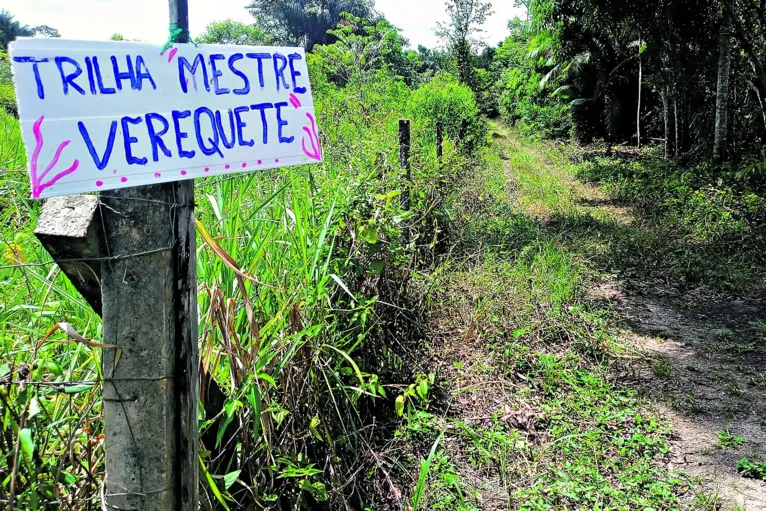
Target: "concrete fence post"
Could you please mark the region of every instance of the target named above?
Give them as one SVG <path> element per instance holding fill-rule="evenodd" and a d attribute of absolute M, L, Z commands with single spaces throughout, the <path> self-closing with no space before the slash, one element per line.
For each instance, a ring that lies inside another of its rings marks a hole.
<path fill-rule="evenodd" d="M 411 197 L 410 199 L 412 179 L 410 159 L 411 145 L 411 124 L 410 120 L 401 119 L 399 122 L 399 158 L 401 168 L 405 170 L 407 185 L 407 189 L 403 191 L 402 204 L 405 209 L 409 210 L 411 205 Z"/>

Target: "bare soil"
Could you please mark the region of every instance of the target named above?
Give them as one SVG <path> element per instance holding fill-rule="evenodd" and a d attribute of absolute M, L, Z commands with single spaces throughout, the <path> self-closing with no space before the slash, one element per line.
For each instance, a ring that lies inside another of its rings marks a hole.
<path fill-rule="evenodd" d="M 623 321 L 625 338 L 637 349 L 639 356 L 626 366 L 622 381 L 650 396 L 673 429 L 669 468 L 686 472 L 698 486 L 684 497 L 689 509 L 732 509 L 752 511 L 766 509 L 766 482 L 743 478 L 736 470 L 737 461 L 745 456 L 754 461 L 766 460 L 766 337 L 758 324 L 766 319 L 766 305 L 762 299 L 746 299 L 714 294 L 703 289 L 682 292 L 656 284 L 641 283 L 642 292 L 631 291 L 636 285 L 622 285 L 614 281 L 601 281 L 590 289 L 591 298 L 614 310 Z M 745 442 L 739 447 L 723 448 L 719 440 L 722 431 L 741 437 Z M 708 507 L 700 507 L 704 501 Z"/>

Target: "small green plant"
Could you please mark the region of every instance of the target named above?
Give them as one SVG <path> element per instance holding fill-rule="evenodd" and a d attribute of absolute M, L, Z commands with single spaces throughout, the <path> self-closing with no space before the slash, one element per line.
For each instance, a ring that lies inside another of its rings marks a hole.
<path fill-rule="evenodd" d="M 429 400 L 428 399 L 429 390 L 433 387 L 435 380 L 435 374 L 421 374 L 417 376 L 415 383 L 409 385 L 406 391 L 399 395 L 395 401 L 395 410 L 398 416 L 403 417 L 406 405 L 409 405 L 409 409 L 414 411 L 423 408 L 427 408 Z"/>
<path fill-rule="evenodd" d="M 13 85 L 9 83 L 0 83 L 0 108 L 3 108 L 9 114 L 16 116 L 18 112 L 17 107 L 15 92 Z"/>
<path fill-rule="evenodd" d="M 660 378 L 667 378 L 671 377 L 672 367 L 671 363 L 667 360 L 663 359 L 659 359 L 654 361 L 650 363 L 651 370 L 654 375 Z"/>
<path fill-rule="evenodd" d="M 412 498 L 412 507 L 413 511 L 418 511 L 421 500 L 424 494 L 436 451 L 443 435 L 440 435 L 436 440 L 432 446 L 427 459 L 421 461 L 421 466 L 417 485 Z"/>
<path fill-rule="evenodd" d="M 752 384 L 758 387 L 766 387 L 766 372 L 759 372 L 757 373 L 751 377 L 751 380 Z"/>
<path fill-rule="evenodd" d="M 692 392 L 687 397 L 687 402 L 689 406 L 690 411 L 695 414 L 701 414 L 705 412 L 704 406 L 697 401 L 695 396 Z"/>
<path fill-rule="evenodd" d="M 766 463 L 759 463 L 751 461 L 747 457 L 743 457 L 738 462 L 736 466 L 738 472 L 742 477 L 762 480 L 766 481 Z"/>
<path fill-rule="evenodd" d="M 734 435 L 728 430 L 722 430 L 717 433 L 719 448 L 720 446 L 723 452 L 730 448 L 735 449 L 740 447 L 744 444 L 744 440 L 741 436 Z"/>
<path fill-rule="evenodd" d="M 721 507 L 721 497 L 717 491 L 711 494 L 703 491 L 695 493 L 695 509 L 702 511 L 719 511 Z"/>

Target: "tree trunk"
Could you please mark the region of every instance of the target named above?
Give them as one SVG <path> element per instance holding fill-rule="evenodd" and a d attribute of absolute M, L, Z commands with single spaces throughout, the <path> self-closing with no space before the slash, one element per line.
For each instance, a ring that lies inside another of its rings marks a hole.
<path fill-rule="evenodd" d="M 680 121 L 678 101 L 678 95 L 677 91 L 674 91 L 672 98 L 673 119 L 674 129 L 674 157 L 677 158 L 681 155 L 681 138 Z"/>
<path fill-rule="evenodd" d="M 731 34 L 732 26 L 730 17 L 724 13 L 724 18 L 719 38 L 719 50 L 718 75 L 716 101 L 716 110 L 715 133 L 713 152 L 713 159 L 715 163 L 721 163 L 726 157 L 726 148 L 728 129 L 728 119 L 730 84 L 731 58 Z"/>
<path fill-rule="evenodd" d="M 675 158 L 681 158 L 688 149 L 687 144 L 688 139 L 687 112 L 686 87 L 684 81 L 679 81 L 674 85 L 672 98 L 673 104 L 673 111 L 675 134 Z"/>
<path fill-rule="evenodd" d="M 732 113 L 728 128 L 727 139 L 731 144 L 731 154 L 734 155 L 738 154 L 737 149 L 737 141 L 736 137 L 737 127 L 737 122 L 736 109 Z M 738 95 L 738 91 L 737 82 L 735 79 L 733 83 L 733 88 L 732 95 L 733 105 L 737 105 Z"/>
<path fill-rule="evenodd" d="M 673 130 L 673 125 L 671 113 L 671 101 L 670 86 L 665 85 L 661 93 L 663 105 L 664 123 L 665 145 L 665 159 L 669 159 L 671 157 L 673 150 L 673 138 L 672 134 Z"/>
<path fill-rule="evenodd" d="M 638 90 L 637 122 L 637 146 L 640 150 L 641 146 L 641 114 L 642 92 L 642 61 L 640 53 L 641 51 L 641 45 L 639 40 L 639 55 L 638 59 L 639 63 Z"/>

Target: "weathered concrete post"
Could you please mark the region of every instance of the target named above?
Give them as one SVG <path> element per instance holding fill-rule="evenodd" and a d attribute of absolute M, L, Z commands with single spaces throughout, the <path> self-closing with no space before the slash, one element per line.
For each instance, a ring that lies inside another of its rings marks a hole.
<path fill-rule="evenodd" d="M 198 506 L 198 444 L 197 405 L 198 401 L 196 267 L 196 248 L 194 218 L 194 180 L 116 190 L 101 195 L 101 215 L 104 229 L 102 279 L 104 342 L 121 346 L 121 357 L 116 361 L 114 351 L 105 352 L 103 359 L 104 386 L 103 390 L 106 456 L 105 508 L 142 511 L 195 510 Z M 177 42 L 188 42 L 188 7 L 185 0 L 169 0 L 170 18 L 183 32 Z"/>
<path fill-rule="evenodd" d="M 72 195 L 52 198 L 46 201 L 36 227 L 35 234 L 43 246 L 56 261 L 59 267 L 70 280 L 78 291 L 99 315 L 102 313 L 100 245 L 102 236 L 98 197 L 90 195 Z"/>
<path fill-rule="evenodd" d="M 402 202 L 404 208 L 408 210 L 410 207 L 410 197 L 412 180 L 410 160 L 411 142 L 411 135 L 410 128 L 411 124 L 410 120 L 400 119 L 399 124 L 399 144 L 400 166 L 406 171 L 407 188 L 404 192 Z"/>
<path fill-rule="evenodd" d="M 436 124 L 436 153 L 438 162 L 441 163 L 443 156 L 443 123 L 439 120 Z"/>

